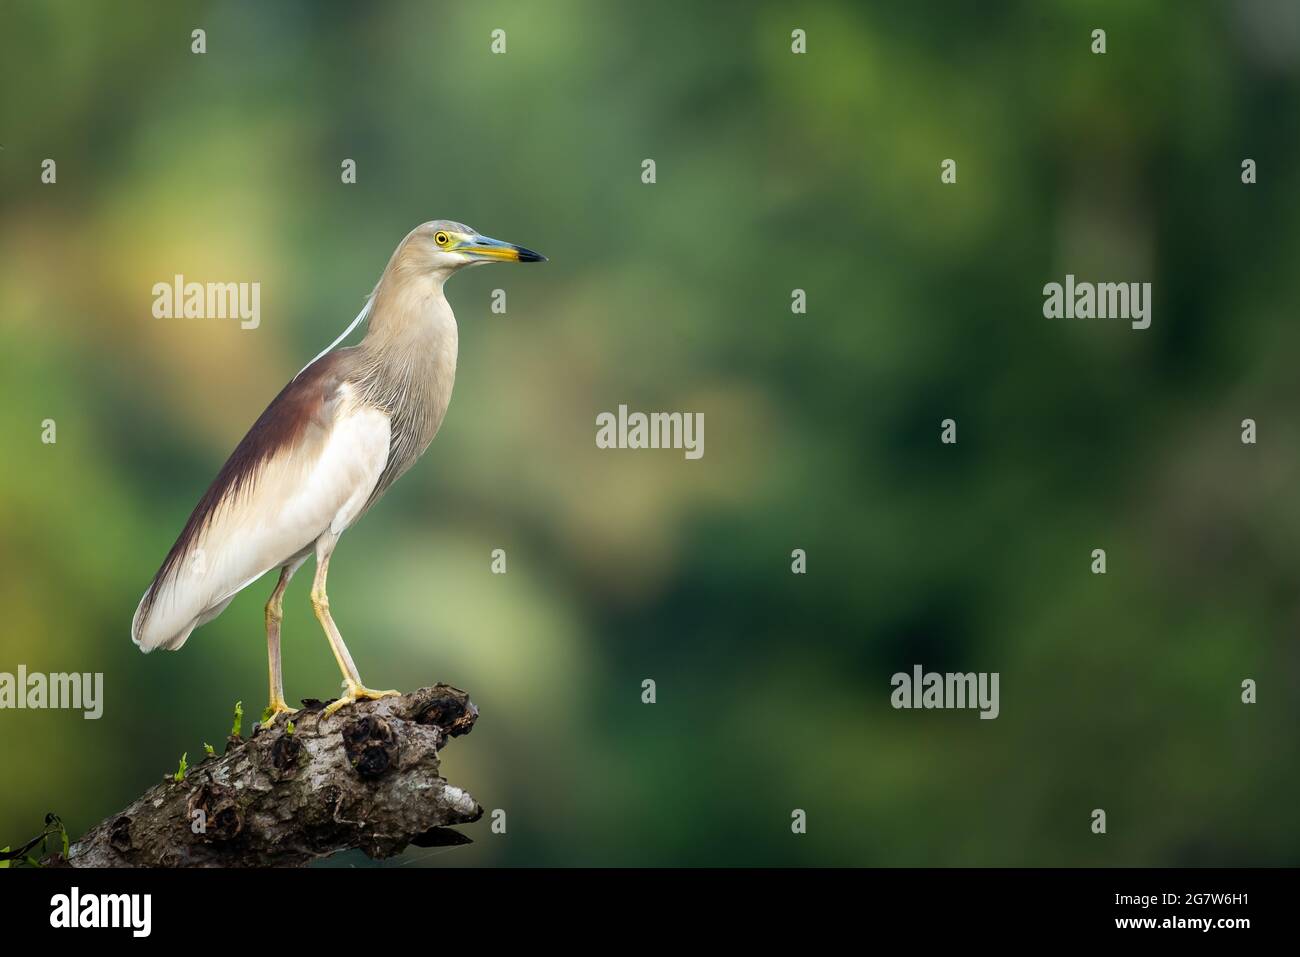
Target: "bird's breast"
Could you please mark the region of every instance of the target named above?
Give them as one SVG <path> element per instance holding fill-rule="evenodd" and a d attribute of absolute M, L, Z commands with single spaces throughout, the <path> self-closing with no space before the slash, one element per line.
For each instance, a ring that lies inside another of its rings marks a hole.
<path fill-rule="evenodd" d="M 456 343 L 453 335 L 449 343 L 444 337 L 435 349 L 393 357 L 387 362 L 378 364 L 358 387 L 365 401 L 389 416 L 390 440 L 388 462 L 372 498 L 372 503 L 425 452 L 440 428 L 450 404 L 456 369 Z"/>

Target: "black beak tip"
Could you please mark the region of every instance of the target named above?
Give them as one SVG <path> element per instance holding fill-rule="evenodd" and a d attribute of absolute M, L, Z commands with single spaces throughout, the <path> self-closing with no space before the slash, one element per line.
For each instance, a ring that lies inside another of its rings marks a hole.
<path fill-rule="evenodd" d="M 539 253 L 523 247 L 518 247 L 519 262 L 547 262 L 547 258 Z"/>

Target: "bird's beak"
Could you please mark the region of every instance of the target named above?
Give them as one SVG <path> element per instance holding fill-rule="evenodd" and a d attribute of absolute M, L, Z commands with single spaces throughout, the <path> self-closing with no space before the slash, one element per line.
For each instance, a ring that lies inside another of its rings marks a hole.
<path fill-rule="evenodd" d="M 477 236 L 456 247 L 456 251 L 466 253 L 485 261 L 528 262 L 543 262 L 548 261 L 545 256 L 524 247 L 482 236 Z"/>

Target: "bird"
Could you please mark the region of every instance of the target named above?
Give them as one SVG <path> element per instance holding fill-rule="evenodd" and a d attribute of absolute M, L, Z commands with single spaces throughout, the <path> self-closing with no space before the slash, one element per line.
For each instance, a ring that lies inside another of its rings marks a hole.
<path fill-rule="evenodd" d="M 417 226 L 399 243 L 360 312 L 349 326 L 279 392 L 240 441 L 200 499 L 139 602 L 131 624 L 131 639 L 142 652 L 181 649 L 195 628 L 216 618 L 239 592 L 276 568 L 280 576 L 265 606 L 270 698 L 263 724 L 295 711 L 284 700 L 280 647 L 283 596 L 293 575 L 313 554 L 316 562 L 310 601 L 342 674 L 343 694 L 325 708 L 323 719 L 351 703 L 399 694 L 365 687 L 332 615 L 326 586 L 330 560 L 340 539 L 425 452 L 441 426 L 451 398 L 458 354 L 458 325 L 443 290 L 447 279 L 463 268 L 487 263 L 547 261 L 529 248 L 489 238 L 454 220 L 434 220 Z M 365 319 L 367 332 L 356 346 L 338 346 Z"/>

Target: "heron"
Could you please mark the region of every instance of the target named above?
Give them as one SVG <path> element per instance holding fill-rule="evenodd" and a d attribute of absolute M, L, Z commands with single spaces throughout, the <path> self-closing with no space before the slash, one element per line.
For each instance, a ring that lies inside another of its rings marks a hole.
<path fill-rule="evenodd" d="M 265 606 L 270 700 L 264 723 L 295 712 L 284 700 L 280 647 L 283 595 L 296 570 L 315 555 L 311 603 L 342 674 L 343 694 L 325 708 L 325 718 L 353 702 L 399 694 L 365 687 L 332 615 L 326 586 L 330 559 L 340 538 L 427 449 L 441 425 L 450 402 L 457 362 L 458 326 L 443 287 L 459 269 L 486 263 L 547 261 L 531 249 L 486 237 L 462 223 L 439 219 L 417 226 L 400 242 L 354 322 L 282 389 L 243 437 L 199 501 L 141 599 L 131 624 L 132 641 L 144 652 L 181 649 L 195 628 L 216 618 L 239 592 L 276 568 L 280 576 Z M 355 346 L 338 347 L 363 320 L 369 320 L 364 338 Z"/>

